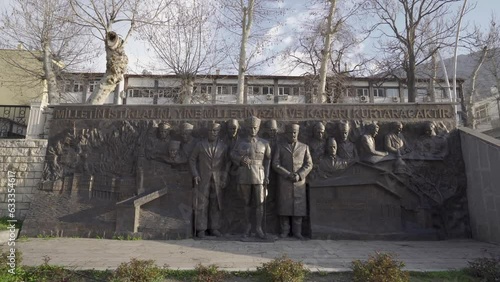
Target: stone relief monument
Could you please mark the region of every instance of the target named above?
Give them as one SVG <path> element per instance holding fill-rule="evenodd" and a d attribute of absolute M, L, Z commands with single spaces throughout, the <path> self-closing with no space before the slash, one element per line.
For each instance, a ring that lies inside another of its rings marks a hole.
<path fill-rule="evenodd" d="M 447 104 L 343 105 L 343 104 L 303 105 L 117 106 L 60 105 L 54 107 L 42 185 L 33 201 L 22 231 L 28 235 L 48 234 L 58 236 L 112 237 L 118 234 L 132 234 L 146 238 L 164 239 L 193 238 L 208 240 L 268 240 L 296 238 L 355 239 L 435 239 L 465 237 L 469 236 L 464 174 L 459 140 L 452 126 L 454 121 L 453 108 Z"/>

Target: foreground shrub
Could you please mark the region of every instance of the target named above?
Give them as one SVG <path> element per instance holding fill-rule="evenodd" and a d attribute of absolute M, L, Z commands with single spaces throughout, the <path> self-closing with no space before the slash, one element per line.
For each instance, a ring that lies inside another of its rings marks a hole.
<path fill-rule="evenodd" d="M 489 282 L 500 281 L 500 259 L 490 258 L 478 258 L 468 262 L 469 266 L 465 270 L 472 276 L 482 278 Z"/>
<path fill-rule="evenodd" d="M 257 267 L 257 271 L 264 281 L 275 282 L 299 282 L 304 281 L 305 276 L 310 272 L 305 268 L 303 262 L 296 262 L 292 260 L 285 256 L 282 256 L 262 265 L 261 267 Z"/>
<path fill-rule="evenodd" d="M 195 281 L 200 282 L 218 282 L 223 281 L 226 276 L 226 272 L 220 270 L 218 266 L 214 265 L 204 266 L 200 264 L 198 264 L 195 269 L 196 273 L 197 273 Z"/>
<path fill-rule="evenodd" d="M 352 262 L 353 278 L 354 282 L 405 282 L 409 281 L 409 273 L 401 269 L 406 265 L 404 263 L 396 260 L 393 255 L 384 253 L 377 253 L 374 255 L 370 255 L 367 261 L 356 260 Z"/>
<path fill-rule="evenodd" d="M 122 282 L 150 282 L 161 281 L 163 278 L 162 269 L 155 265 L 154 260 L 140 260 L 135 258 L 131 258 L 130 262 L 120 264 L 113 274 L 111 281 Z"/>

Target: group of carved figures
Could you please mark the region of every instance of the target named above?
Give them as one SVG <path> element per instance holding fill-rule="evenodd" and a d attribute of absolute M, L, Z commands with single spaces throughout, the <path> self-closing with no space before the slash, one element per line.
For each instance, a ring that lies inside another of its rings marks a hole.
<path fill-rule="evenodd" d="M 167 158 L 159 147 L 151 144 L 145 146 L 145 154 L 148 159 L 157 159 L 172 164 L 188 163 L 193 180 L 194 189 L 195 235 L 199 238 L 204 238 L 208 234 L 221 237 L 222 190 L 227 186 L 231 189 L 237 189 L 239 195 L 244 201 L 245 226 L 243 237 L 248 237 L 253 228 L 257 237 L 265 239 L 266 235 L 263 229 L 264 206 L 266 199 L 270 176 L 273 172 L 277 175 L 276 188 L 277 210 L 280 226 L 280 237 L 285 238 L 291 235 L 302 240 L 302 220 L 307 214 L 306 191 L 306 177 L 326 177 L 337 171 L 344 169 L 356 161 L 364 161 L 372 164 L 387 159 L 400 159 L 404 156 L 413 153 L 402 133 L 402 122 L 391 123 L 392 130 L 384 138 L 386 151 L 376 150 L 375 141 L 379 128 L 375 122 L 365 125 L 364 132 L 358 136 L 359 142 L 351 142 L 351 123 L 342 121 L 336 124 L 337 137 L 325 138 L 325 124 L 321 122 L 314 124 L 312 137 L 307 144 L 298 141 L 300 124 L 290 123 L 285 126 L 284 139 L 278 140 L 278 126 L 276 120 L 267 120 L 266 139 L 258 136 L 261 120 L 253 116 L 245 120 L 247 136 L 239 135 L 240 128 L 238 120 L 233 119 L 226 122 L 227 138 L 223 139 L 219 137 L 222 125 L 218 123 L 210 123 L 207 128 L 207 137 L 199 141 L 192 136 L 193 125 L 186 123 L 181 125 L 180 140 L 169 140 Z M 446 138 L 436 134 L 436 124 L 428 121 L 424 126 L 424 133 L 416 144 L 418 154 L 437 157 L 446 155 Z M 158 127 L 158 139 L 168 140 L 171 126 L 167 123 L 160 123 Z M 250 223 L 253 216 L 255 219 L 254 224 Z M 146 152 L 153 149 L 157 152 Z"/>
<path fill-rule="evenodd" d="M 257 237 L 264 239 L 266 235 L 262 228 L 264 213 L 264 207 L 269 179 L 271 166 L 279 175 L 277 191 L 279 202 L 278 213 L 280 217 L 281 237 L 288 237 L 291 224 L 293 235 L 298 238 L 302 238 L 301 229 L 302 218 L 306 215 L 306 178 L 313 167 L 313 163 L 308 145 L 298 142 L 299 124 L 293 124 L 287 125 L 285 133 L 288 141 L 278 144 L 272 140 L 268 140 L 258 137 L 261 120 L 255 117 L 250 117 L 246 122 L 248 133 L 247 137 L 243 138 L 238 135 L 239 125 L 238 120 L 229 120 L 228 125 L 229 138 L 226 142 L 218 137 L 222 126 L 218 123 L 211 123 L 208 127 L 208 136 L 194 145 L 188 161 L 194 184 L 194 204 L 196 237 L 201 238 L 205 237 L 208 230 L 212 236 L 221 236 L 220 227 L 222 190 L 230 182 L 235 184 L 239 195 L 244 201 L 245 224 L 244 237 L 248 237 L 252 229 L 251 219 L 253 211 L 255 218 L 254 228 Z M 189 125 L 184 124 L 182 128 L 193 128 Z"/>
<path fill-rule="evenodd" d="M 306 191 L 306 178 L 326 178 L 358 161 L 374 164 L 384 160 L 399 160 L 420 157 L 435 159 L 443 158 L 447 151 L 446 129 L 438 126 L 433 122 L 426 122 L 423 126 L 423 133 L 415 142 L 407 143 L 402 133 L 403 126 L 401 122 L 392 122 L 390 132 L 383 138 L 385 151 L 376 148 L 375 140 L 380 127 L 375 123 L 370 123 L 363 126 L 356 122 L 341 121 L 334 124 L 334 137 L 326 136 L 325 123 L 317 122 L 312 127 L 312 135 L 305 144 L 299 141 L 300 124 L 288 122 L 285 127 L 284 138 L 280 139 L 277 120 L 266 120 L 265 138 L 258 137 L 261 119 L 253 116 L 245 120 L 246 134 L 240 134 L 240 126 L 238 120 L 232 119 L 226 122 L 226 138 L 220 138 L 221 124 L 213 122 L 207 126 L 207 136 L 200 140 L 193 136 L 194 125 L 187 123 L 181 123 L 179 135 L 172 139 L 172 126 L 166 122 L 159 123 L 157 127 L 149 127 L 144 137 L 136 140 L 141 135 L 130 124 L 117 129 L 108 137 L 104 136 L 95 129 L 86 131 L 79 140 L 69 141 L 67 136 L 49 148 L 44 179 L 53 181 L 62 175 L 60 164 L 64 165 L 64 147 L 71 143 L 76 143 L 75 154 L 79 155 L 82 169 L 87 170 L 90 144 L 115 144 L 118 138 L 123 143 L 135 142 L 139 145 L 132 149 L 137 157 L 137 167 L 145 160 L 154 160 L 170 164 L 175 167 L 184 165 L 191 173 L 194 190 L 193 204 L 195 217 L 194 221 L 196 236 L 202 238 L 209 234 L 215 236 L 221 236 L 222 189 L 236 189 L 244 204 L 245 224 L 243 237 L 248 237 L 253 228 L 257 237 L 264 239 L 266 235 L 262 227 L 265 214 L 265 204 L 270 175 L 276 191 L 277 212 L 280 225 L 280 237 L 284 238 L 291 235 L 302 240 L 302 220 L 307 214 Z M 126 153 L 115 152 L 114 155 L 131 155 Z M 251 224 L 252 216 L 256 220 Z"/>

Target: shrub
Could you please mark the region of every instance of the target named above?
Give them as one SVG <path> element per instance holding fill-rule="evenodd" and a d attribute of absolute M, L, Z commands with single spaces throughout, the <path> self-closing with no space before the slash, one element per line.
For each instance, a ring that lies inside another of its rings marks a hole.
<path fill-rule="evenodd" d="M 223 281 L 226 276 L 226 272 L 219 270 L 219 267 L 215 265 L 204 266 L 200 264 L 198 264 L 195 269 L 197 273 L 195 281 L 200 282 L 218 282 Z"/>
<path fill-rule="evenodd" d="M 262 265 L 262 267 L 257 267 L 257 271 L 264 281 L 277 282 L 299 282 L 304 281 L 305 276 L 310 272 L 303 266 L 305 265 L 301 262 L 296 262 L 290 259 L 286 256 L 282 256 Z"/>
<path fill-rule="evenodd" d="M 25 274 L 24 270 L 21 266 L 22 258 L 22 253 L 16 249 L 14 255 L 15 253 L 15 262 L 16 266 L 13 270 L 15 274 L 9 273 L 10 267 L 9 263 L 11 262 L 9 256 L 12 254 L 8 251 L 2 252 L 0 255 L 0 281 L 11 282 L 19 282 L 23 280 Z"/>
<path fill-rule="evenodd" d="M 401 269 L 406 265 L 404 263 L 396 260 L 393 255 L 384 253 L 377 253 L 374 255 L 370 255 L 367 261 L 356 260 L 352 262 L 353 278 L 354 282 L 404 282 L 409 281 L 409 273 Z"/>
<path fill-rule="evenodd" d="M 39 265 L 41 266 L 31 268 L 27 268 L 23 274 L 23 281 L 30 282 L 67 282 L 75 280 L 75 275 L 72 271 L 62 268 L 64 267 L 45 264 Z"/>
<path fill-rule="evenodd" d="M 489 282 L 490 281 L 500 281 L 500 259 L 490 258 L 478 258 L 468 262 L 469 266 L 465 269 L 469 274 L 475 277 L 479 277 L 484 279 Z"/>
<path fill-rule="evenodd" d="M 154 260 L 140 260 L 135 258 L 131 258 L 130 262 L 120 264 L 113 274 L 111 281 L 130 282 L 148 282 L 161 281 L 163 278 L 162 269 L 155 265 Z"/>

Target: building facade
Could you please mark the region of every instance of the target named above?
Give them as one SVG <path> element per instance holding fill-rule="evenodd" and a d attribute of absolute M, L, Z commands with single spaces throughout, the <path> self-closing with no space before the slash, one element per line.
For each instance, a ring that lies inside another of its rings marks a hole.
<path fill-rule="evenodd" d="M 300 76 L 246 76 L 244 103 L 249 104 L 280 104 L 313 103 L 318 100 L 315 85 L 308 77 Z M 177 75 L 142 75 L 128 74 L 117 89 L 108 97 L 106 104 L 173 104 L 180 103 L 179 98 L 183 90 L 182 81 Z M 342 82 L 331 83 L 332 87 L 327 89 L 330 102 L 343 103 L 391 103 L 408 102 L 408 92 L 403 81 L 362 77 L 364 78 L 346 78 Z M 192 86 L 191 104 L 236 104 L 237 75 L 207 75 L 196 77 Z M 64 81 L 65 96 L 63 100 L 69 103 L 82 103 L 89 97 L 98 82 L 100 74 L 74 74 Z M 446 86 L 442 80 L 435 84 L 433 91 L 429 91 L 429 80 L 419 80 L 417 84 L 417 93 L 416 102 L 420 103 L 439 102 L 451 102 Z M 459 83 L 459 91 L 461 91 L 461 83 Z"/>

